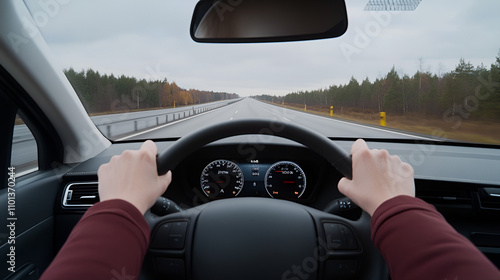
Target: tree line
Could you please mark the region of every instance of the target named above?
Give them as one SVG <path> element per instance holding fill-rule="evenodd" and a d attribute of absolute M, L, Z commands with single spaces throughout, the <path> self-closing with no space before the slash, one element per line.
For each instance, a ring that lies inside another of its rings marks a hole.
<path fill-rule="evenodd" d="M 88 113 L 104 113 L 116 111 L 125 111 L 139 109 L 161 108 L 177 106 L 206 103 L 215 101 L 238 98 L 238 94 L 232 93 L 207 91 L 192 89 L 185 89 L 180 87 L 174 82 L 168 82 L 166 78 L 164 80 L 148 81 L 144 79 L 140 80 L 133 77 L 122 75 L 118 77 L 113 75 L 101 74 L 97 71 L 90 69 L 84 70 L 77 72 L 72 68 L 63 70 L 66 76 L 84 105 Z"/>
<path fill-rule="evenodd" d="M 500 52 L 489 68 L 481 65 L 475 67 L 470 63 L 461 58 L 453 71 L 438 75 L 429 71 L 418 70 L 414 75 L 399 74 L 394 66 L 383 78 L 379 78 L 372 82 L 366 78 L 360 82 L 353 76 L 348 83 L 343 85 L 333 85 L 328 88 L 309 91 L 302 91 L 290 93 L 284 96 L 259 95 L 255 97 L 263 100 L 293 104 L 334 106 L 334 110 L 345 108 L 363 109 L 368 112 L 377 112 L 384 111 L 392 114 L 403 115 L 414 113 L 421 115 L 448 118 L 458 115 L 463 118 L 473 117 L 477 119 L 488 120 L 500 120 Z"/>

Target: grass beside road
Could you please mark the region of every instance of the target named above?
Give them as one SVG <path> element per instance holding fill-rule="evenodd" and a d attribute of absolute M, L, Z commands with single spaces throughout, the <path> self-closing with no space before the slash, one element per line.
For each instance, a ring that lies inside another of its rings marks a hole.
<path fill-rule="evenodd" d="M 407 131 L 457 140 L 469 142 L 500 145 L 500 123 L 492 121 L 481 121 L 457 118 L 452 121 L 447 121 L 443 118 L 439 118 L 423 117 L 412 114 L 402 116 L 387 114 L 386 119 L 388 128 L 392 128 Z M 380 125 L 379 113 L 366 110 L 357 110 L 350 108 L 341 110 L 334 110 L 333 117 L 340 119 L 375 125 Z M 307 113 L 330 116 L 330 106 L 307 106 Z M 304 105 L 300 104 L 283 104 L 269 103 L 271 104 L 295 110 L 304 111 Z"/>

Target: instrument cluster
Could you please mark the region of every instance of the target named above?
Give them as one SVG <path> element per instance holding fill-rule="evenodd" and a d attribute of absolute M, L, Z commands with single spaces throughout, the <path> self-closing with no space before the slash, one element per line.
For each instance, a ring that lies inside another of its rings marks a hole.
<path fill-rule="evenodd" d="M 177 191 L 182 191 L 186 200 L 182 203 L 197 205 L 220 199 L 246 197 L 264 197 L 288 200 L 309 205 L 322 199 L 318 194 L 326 190 L 336 191 L 336 185 L 332 187 L 325 182 L 337 182 L 340 176 L 325 159 L 304 147 L 293 145 L 283 145 L 279 143 L 256 146 L 250 146 L 253 150 L 243 144 L 228 144 L 222 145 L 210 145 L 194 152 L 187 158 L 180 162 L 173 175 L 183 179 L 174 180 L 174 185 L 179 187 L 169 187 L 166 195 L 175 196 Z"/>
<path fill-rule="evenodd" d="M 244 163 L 236 163 L 232 161 L 224 159 L 218 159 L 207 164 L 201 173 L 200 178 L 200 185 L 201 189 L 206 196 L 211 199 L 236 197 L 237 196 L 269 196 L 273 198 L 288 199 L 300 199 L 306 190 L 307 182 L 306 175 L 302 168 L 296 163 L 291 161 L 261 162 L 254 160 Z"/>

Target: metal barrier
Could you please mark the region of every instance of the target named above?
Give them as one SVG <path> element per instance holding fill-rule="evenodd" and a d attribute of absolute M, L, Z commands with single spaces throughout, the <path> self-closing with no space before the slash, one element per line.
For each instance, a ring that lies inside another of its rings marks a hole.
<path fill-rule="evenodd" d="M 125 135 L 148 129 L 193 116 L 226 106 L 241 100 L 240 98 L 235 100 L 229 100 L 226 102 L 220 102 L 215 104 L 211 104 L 201 107 L 196 108 L 194 107 L 188 108 L 179 111 L 180 108 L 175 108 L 175 112 L 164 112 L 157 114 L 134 118 L 97 123 L 95 124 L 105 136 L 109 138 Z M 122 118 L 126 118 L 129 113 L 124 113 Z"/>

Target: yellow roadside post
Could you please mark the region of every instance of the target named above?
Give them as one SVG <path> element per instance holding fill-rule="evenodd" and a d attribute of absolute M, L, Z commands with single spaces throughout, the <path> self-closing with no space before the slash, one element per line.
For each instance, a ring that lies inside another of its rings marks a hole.
<path fill-rule="evenodd" d="M 386 113 L 384 112 L 380 112 L 380 125 L 382 126 L 386 126 Z"/>
<path fill-rule="evenodd" d="M 304 105 L 304 111 L 307 111 L 307 105 Z"/>
<path fill-rule="evenodd" d="M 333 117 L 333 106 L 330 106 L 330 116 Z"/>

